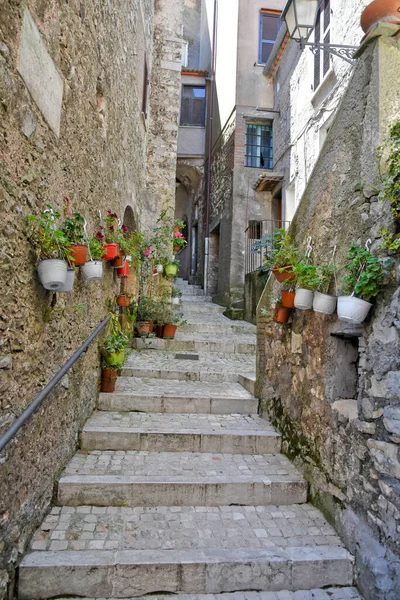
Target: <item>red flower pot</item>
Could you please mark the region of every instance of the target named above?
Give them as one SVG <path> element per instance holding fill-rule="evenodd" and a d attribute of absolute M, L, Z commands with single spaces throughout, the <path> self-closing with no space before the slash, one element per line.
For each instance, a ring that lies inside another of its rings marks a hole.
<path fill-rule="evenodd" d="M 116 269 L 118 277 L 123 278 L 124 278 L 128 277 L 129 273 L 129 264 L 127 260 L 126 259 L 122 267 Z"/>
<path fill-rule="evenodd" d="M 287 323 L 290 317 L 292 310 L 291 308 L 285 307 L 279 304 L 278 303 L 275 307 L 275 314 L 274 318 L 275 322 L 282 323 Z"/>
<path fill-rule="evenodd" d="M 173 247 L 173 251 L 176 252 L 180 250 L 181 248 L 182 247 L 178 245 L 174 245 Z"/>
<path fill-rule="evenodd" d="M 86 263 L 87 257 L 87 245 L 71 245 L 68 249 L 69 253 L 71 257 L 70 261 L 72 265 L 78 266 L 82 266 Z"/>
<path fill-rule="evenodd" d="M 118 268 L 123 267 L 124 262 L 124 258 L 121 252 L 120 255 L 113 259 L 111 263 L 112 267 L 114 268 Z"/>
<path fill-rule="evenodd" d="M 276 267 L 272 269 L 271 270 L 276 279 L 281 283 L 287 281 L 291 281 L 295 279 L 295 275 L 292 271 L 292 265 L 288 265 L 290 266 L 280 267 Z M 281 269 L 284 269 L 284 271 L 280 272 Z"/>
<path fill-rule="evenodd" d="M 164 327 L 163 338 L 166 339 L 174 339 L 177 328 L 177 326 L 176 325 L 166 324 Z"/>
<path fill-rule="evenodd" d="M 374 0 L 363 10 L 361 17 L 361 26 L 364 32 L 367 33 L 379 22 L 383 22 L 396 24 L 400 24 L 400 0 Z"/>
<path fill-rule="evenodd" d="M 118 374 L 118 369 L 110 367 L 103 369 L 102 373 L 101 386 L 101 392 L 106 393 L 111 393 L 115 391 L 115 386 Z"/>
<path fill-rule="evenodd" d="M 146 322 L 139 322 L 136 324 L 136 328 L 137 332 L 140 337 L 144 336 L 144 337 L 148 336 L 149 333 L 152 333 L 153 329 L 153 322 L 149 321 L 144 321 Z"/>
<path fill-rule="evenodd" d="M 291 308 L 291 309 L 295 308 L 294 302 L 295 298 L 295 292 L 282 290 L 282 306 L 287 308 Z"/>
<path fill-rule="evenodd" d="M 104 246 L 105 254 L 103 255 L 103 259 L 108 261 L 113 260 L 119 255 L 119 248 L 118 244 L 114 243 L 105 243 Z"/>
<path fill-rule="evenodd" d="M 117 297 L 116 301 L 118 306 L 124 307 L 128 307 L 129 306 L 130 300 L 129 296 L 120 294 L 122 295 L 117 296 Z"/>

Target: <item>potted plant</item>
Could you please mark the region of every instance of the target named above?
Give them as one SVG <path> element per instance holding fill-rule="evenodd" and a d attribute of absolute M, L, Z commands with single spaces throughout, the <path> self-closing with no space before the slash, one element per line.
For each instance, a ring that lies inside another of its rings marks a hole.
<path fill-rule="evenodd" d="M 335 312 L 337 304 L 337 297 L 326 293 L 328 289 L 335 270 L 334 265 L 321 265 L 317 267 L 317 277 L 318 283 L 314 292 L 313 309 L 316 312 L 324 314 L 332 314 Z"/>
<path fill-rule="evenodd" d="M 152 333 L 153 329 L 153 322 L 155 313 L 155 309 L 154 302 L 152 298 L 148 296 L 141 296 L 138 301 L 136 319 L 136 328 L 137 334 L 141 337 L 148 337 L 148 335 Z"/>
<path fill-rule="evenodd" d="M 289 283 L 285 283 L 282 287 L 282 289 L 281 296 L 282 296 L 281 301 L 282 306 L 284 307 L 293 309 L 295 307 L 294 303 L 295 299 L 295 295 L 294 284 L 293 282 Z"/>
<path fill-rule="evenodd" d="M 312 308 L 313 304 L 314 290 L 318 284 L 317 272 L 316 267 L 305 260 L 298 260 L 293 267 L 293 272 L 297 285 L 294 304 L 295 308 L 303 310 L 308 310 Z"/>
<path fill-rule="evenodd" d="M 128 307 L 130 303 L 130 297 L 128 293 L 124 291 L 123 291 L 117 296 L 116 301 L 117 305 L 121 307 Z"/>
<path fill-rule="evenodd" d="M 58 292 L 65 292 L 69 293 L 72 292 L 74 283 L 75 281 L 75 267 L 69 264 L 68 267 L 67 271 L 67 275 L 65 283 L 58 289 Z"/>
<path fill-rule="evenodd" d="M 172 285 L 171 294 L 171 303 L 174 305 L 179 305 L 182 295 L 182 291 L 177 288 L 173 286 Z"/>
<path fill-rule="evenodd" d="M 272 241 L 272 247 L 266 255 L 265 263 L 265 267 L 270 268 L 272 272 L 278 281 L 281 282 L 293 280 L 295 277 L 292 271 L 292 266 L 298 259 L 298 252 L 294 246 L 290 237 L 284 229 L 277 229 L 274 233 Z"/>
<path fill-rule="evenodd" d="M 82 266 L 85 264 L 87 256 L 87 246 L 84 242 L 85 238 L 84 226 L 85 220 L 83 216 L 79 212 L 75 212 L 72 216 L 65 219 L 62 230 L 69 246 L 70 263 L 75 266 Z"/>
<path fill-rule="evenodd" d="M 173 248 L 174 252 L 180 251 L 182 249 L 186 246 L 187 242 L 185 239 L 183 234 L 180 229 L 181 229 L 180 222 L 175 226 L 175 227 L 173 235 Z"/>
<path fill-rule="evenodd" d="M 164 266 L 164 268 L 165 276 L 173 278 L 177 275 L 179 267 L 180 262 L 175 259 L 171 259 L 173 260 L 168 260 Z"/>
<path fill-rule="evenodd" d="M 120 278 L 127 278 L 129 274 L 129 259 L 128 261 L 125 257 L 123 261 L 123 266 L 121 267 L 116 268 L 117 276 Z"/>
<path fill-rule="evenodd" d="M 103 272 L 103 266 L 102 259 L 104 255 L 104 246 L 102 240 L 104 236 L 100 232 L 100 238 L 98 232 L 95 236 L 89 239 L 88 245 L 90 260 L 85 263 L 81 268 L 82 273 L 85 281 L 96 280 L 101 280 Z"/>
<path fill-rule="evenodd" d="M 102 369 L 101 386 L 101 393 L 113 393 L 115 390 L 116 381 L 120 370 L 120 366 L 111 366 L 104 364 Z"/>
<path fill-rule="evenodd" d="M 66 283 L 68 266 L 66 259 L 69 259 L 68 245 L 64 234 L 61 229 L 56 228 L 56 220 L 60 217 L 60 213 L 54 210 L 49 203 L 45 209 L 41 211 L 40 216 L 29 215 L 28 219 L 32 226 L 32 231 L 28 236 L 34 248 L 38 264 L 37 268 L 39 279 L 44 288 L 49 290 L 56 291 L 63 287 Z"/>
<path fill-rule="evenodd" d="M 183 320 L 183 314 L 169 308 L 166 310 L 165 319 L 166 321 L 164 326 L 163 337 L 165 339 L 174 339 L 176 332 L 177 328 L 187 322 Z"/>
<path fill-rule="evenodd" d="M 120 256 L 120 252 L 118 243 L 119 239 L 119 232 L 118 217 L 117 213 L 114 213 L 108 208 L 105 227 L 101 226 L 99 228 L 99 233 L 103 235 L 105 252 L 103 259 L 109 261 L 113 260 L 119 256 Z"/>
<path fill-rule="evenodd" d="M 154 303 L 154 311 L 153 315 L 154 319 L 153 331 L 156 335 L 156 337 L 161 338 L 163 337 L 164 329 L 165 324 L 167 320 L 169 312 L 169 307 L 165 299 L 161 299 Z"/>
<path fill-rule="evenodd" d="M 340 320 L 356 324 L 361 324 L 367 316 L 372 306 L 369 300 L 377 296 L 380 290 L 379 285 L 383 277 L 383 270 L 379 259 L 375 256 L 366 248 L 356 245 L 351 245 L 347 255 L 345 266 L 346 275 L 343 278 L 343 291 L 345 295 L 338 297 L 338 315 Z"/>
<path fill-rule="evenodd" d="M 288 322 L 291 315 L 293 309 L 292 309 L 288 307 L 284 307 L 281 303 L 282 302 L 276 302 L 275 306 L 274 315 L 274 321 L 278 323 L 285 324 Z"/>
<path fill-rule="evenodd" d="M 112 367 L 121 367 L 125 360 L 125 350 L 129 340 L 127 335 L 123 331 L 119 322 L 117 315 L 113 313 L 109 322 L 109 334 L 105 337 L 103 345 L 102 352 L 106 365 Z"/>

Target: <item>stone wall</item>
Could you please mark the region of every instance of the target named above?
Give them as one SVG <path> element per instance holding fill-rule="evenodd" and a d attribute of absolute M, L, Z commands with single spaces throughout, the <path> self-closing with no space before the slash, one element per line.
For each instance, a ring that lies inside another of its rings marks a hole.
<path fill-rule="evenodd" d="M 257 386 L 263 410 L 282 433 L 284 450 L 302 470 L 310 482 L 311 498 L 336 526 L 355 557 L 358 584 L 366 600 L 397 600 L 400 587 L 400 434 L 400 260 L 392 256 L 385 283 L 366 324 L 360 327 L 351 327 L 340 322 L 335 316 L 329 317 L 308 311 L 295 311 L 292 321 L 286 326 L 274 323 L 268 313 L 274 296 L 280 293 L 280 286 L 270 277 L 258 307 L 258 323 Z M 387 139 L 389 125 L 398 119 L 400 111 L 400 56 L 399 29 L 394 26 L 380 25 L 364 44 L 348 88 L 344 96 L 291 226 L 291 232 L 297 244 L 303 249 L 308 236 L 312 236 L 316 263 L 327 259 L 336 244 L 339 276 L 350 243 L 364 244 L 371 237 L 374 249 L 380 244 L 379 231 L 382 225 L 390 220 L 388 207 L 377 199 L 379 187 L 376 148 Z"/>
<path fill-rule="evenodd" d="M 38 214 L 47 202 L 62 210 L 64 194 L 70 199 L 72 209 L 81 211 L 87 219 L 90 233 L 94 233 L 99 223 L 98 211 L 111 208 L 121 214 L 130 205 L 136 222 L 140 222 L 145 180 L 146 129 L 141 118 L 144 53 L 151 68 L 153 5 L 151 0 L 65 2 L 36 0 L 25 2 L 6 0 L 1 4 L 0 29 L 0 202 L 1 208 L 0 243 L 0 276 L 3 286 L 0 298 L 0 427 L 3 431 L 23 410 L 107 314 L 107 301 L 118 290 L 118 281 L 110 268 L 106 266 L 103 281 L 84 284 L 79 276 L 71 294 L 51 294 L 38 285 L 33 254 L 27 239 L 27 214 Z M 54 481 L 75 449 L 78 431 L 92 409 L 97 395 L 100 363 L 99 342 L 95 342 L 2 454 L 0 461 L 0 599 L 11 593 L 13 571 L 31 533 L 41 521 L 52 497 Z M 81 311 L 73 307 L 81 303 L 85 305 Z"/>

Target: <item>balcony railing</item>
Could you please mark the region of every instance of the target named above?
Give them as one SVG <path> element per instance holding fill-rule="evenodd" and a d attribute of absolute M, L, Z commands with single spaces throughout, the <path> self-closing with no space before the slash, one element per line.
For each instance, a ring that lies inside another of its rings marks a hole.
<path fill-rule="evenodd" d="M 274 232 L 278 229 L 282 228 L 286 229 L 290 226 L 290 221 L 274 220 L 265 220 L 263 221 L 251 221 L 245 232 L 245 240 L 246 244 L 245 257 L 245 274 L 258 270 L 263 267 L 266 256 L 273 248 L 273 242 Z"/>

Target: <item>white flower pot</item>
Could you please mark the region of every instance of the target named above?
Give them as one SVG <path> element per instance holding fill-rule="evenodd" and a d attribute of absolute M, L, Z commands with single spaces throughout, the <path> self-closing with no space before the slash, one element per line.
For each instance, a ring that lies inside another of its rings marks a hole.
<path fill-rule="evenodd" d="M 75 279 L 75 270 L 73 269 L 68 269 L 67 274 L 67 276 L 65 284 L 61 287 L 60 287 L 58 291 L 61 292 L 71 292 L 73 289 L 73 287 Z"/>
<path fill-rule="evenodd" d="M 342 296 L 338 298 L 338 316 L 340 320 L 356 324 L 361 324 L 367 316 L 372 306 L 372 304 L 354 296 Z"/>
<path fill-rule="evenodd" d="M 314 292 L 310 290 L 300 288 L 296 290 L 294 304 L 297 309 L 304 310 L 308 310 L 312 308 L 313 304 L 313 300 Z"/>
<path fill-rule="evenodd" d="M 171 299 L 171 303 L 174 305 L 179 305 L 180 303 L 180 299 L 179 297 L 175 297 Z"/>
<path fill-rule="evenodd" d="M 314 293 L 313 306 L 313 310 L 316 312 L 326 314 L 334 314 L 337 304 L 337 297 L 330 295 L 321 293 L 316 291 Z"/>
<path fill-rule="evenodd" d="M 156 266 L 157 271 L 159 274 L 163 273 L 163 265 L 159 264 L 157 265 Z"/>
<path fill-rule="evenodd" d="M 66 283 L 68 265 L 66 261 L 58 259 L 48 259 L 40 262 L 37 268 L 39 279 L 44 288 L 48 290 L 57 291 Z"/>
<path fill-rule="evenodd" d="M 81 268 L 82 273 L 85 281 L 96 280 L 101 280 L 103 273 L 103 265 L 102 261 L 87 261 Z"/>

